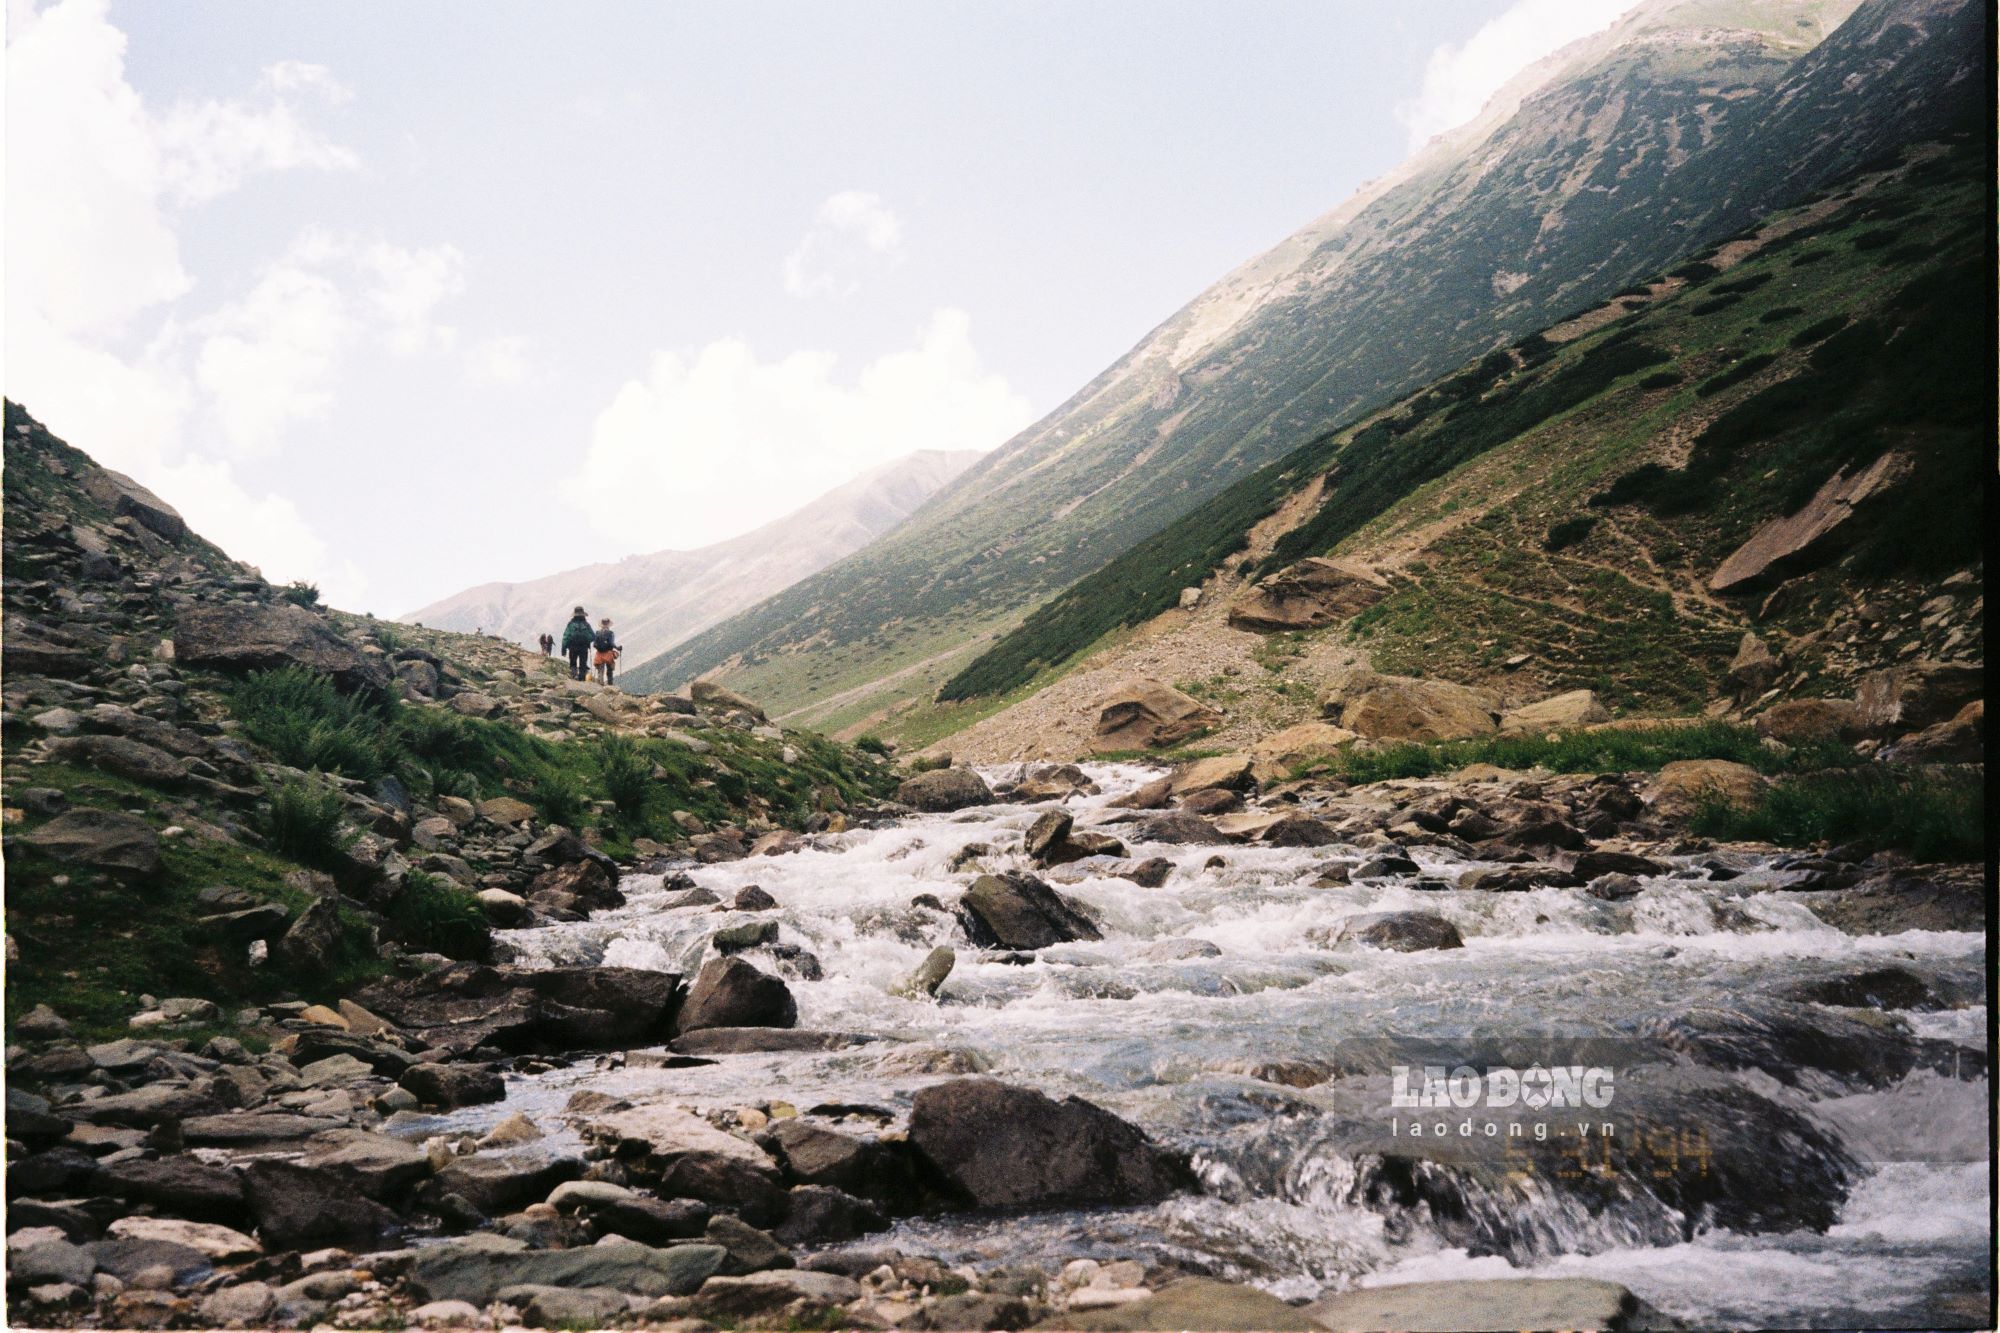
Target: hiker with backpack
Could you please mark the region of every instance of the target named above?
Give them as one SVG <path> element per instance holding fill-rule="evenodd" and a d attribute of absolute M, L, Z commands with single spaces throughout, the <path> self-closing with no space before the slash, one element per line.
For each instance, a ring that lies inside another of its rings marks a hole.
<path fill-rule="evenodd" d="M 603 617 L 593 639 L 598 684 L 608 686 L 612 685 L 619 649 L 612 628 L 612 620 Z"/>
<path fill-rule="evenodd" d="M 545 657 L 551 656 L 553 652 L 555 643 L 554 637 L 547 632 L 543 632 L 538 637 L 538 647 L 541 653 Z"/>
<path fill-rule="evenodd" d="M 592 647 L 593 637 L 586 611 L 582 606 L 577 606 L 562 635 L 561 646 L 568 660 L 572 679 L 582 681 L 589 678 L 588 658 Z"/>

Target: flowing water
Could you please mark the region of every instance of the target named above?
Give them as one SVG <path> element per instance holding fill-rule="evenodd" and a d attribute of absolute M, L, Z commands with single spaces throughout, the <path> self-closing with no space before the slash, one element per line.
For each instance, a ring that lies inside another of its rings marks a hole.
<path fill-rule="evenodd" d="M 811 850 L 689 870 L 724 901 L 754 882 L 776 899 L 781 940 L 816 957 L 821 979 L 803 979 L 797 962 L 748 955 L 785 976 L 799 1002 L 799 1027 L 868 1034 L 874 1042 L 824 1053 L 725 1056 L 694 1068 L 600 1059 L 511 1080 L 507 1103 L 459 1113 L 453 1123 L 476 1127 L 519 1109 L 548 1126 L 579 1087 L 716 1109 L 762 1103 L 870 1105 L 903 1114 L 918 1087 L 973 1068 L 1056 1095 L 1081 1094 L 1193 1154 L 1206 1189 L 1148 1208 L 913 1219 L 865 1242 L 977 1263 L 1052 1263 L 1072 1257 L 1171 1259 L 1298 1298 L 1362 1283 L 1525 1273 L 1609 1277 L 1673 1314 L 1705 1323 L 1922 1325 L 1939 1321 L 1939 1302 L 1983 1290 L 1990 1235 L 1986 1156 L 1987 1080 L 1921 1071 L 1876 1089 L 1739 1075 L 1837 1137 L 1860 1163 L 1861 1178 L 1826 1231 L 1660 1233 L 1659 1219 L 1614 1209 L 1595 1217 L 1552 1194 L 1529 1196 L 1532 1238 L 1476 1256 L 1423 1216 L 1358 1199 L 1355 1145 L 1330 1127 L 1352 1123 L 1354 1078 L 1295 1088 L 1249 1076 L 1269 1062 L 1326 1063 L 1346 1043 L 1392 1034 L 1440 1039 L 1629 1036 L 1634 1017 L 1724 1006 L 1804 980 L 1894 963 L 1968 1007 L 1897 1015 L 1916 1034 L 1976 1047 L 1984 1043 L 1984 938 L 1926 931 L 1855 939 L 1822 925 L 1768 864 L 1723 883 L 1680 864 L 1622 903 L 1555 888 L 1524 893 L 1424 892 L 1405 879 L 1313 888 L 1316 866 L 1361 855 L 1355 849 L 1132 845 L 1133 857 L 1166 856 L 1176 868 L 1164 888 L 1142 888 L 1087 862 L 1050 876 L 1101 921 L 1103 941 L 1053 946 L 1026 963 L 972 949 L 948 911 L 912 903 L 926 893 L 949 908 L 973 873 L 949 868 L 967 844 L 988 843 L 990 869 L 1018 866 L 1020 836 L 1043 807 L 997 806 L 817 837 Z M 713 931 L 753 917 L 704 907 L 671 909 L 659 876 L 627 877 L 628 906 L 581 922 L 506 935 L 528 964 L 599 963 L 693 972 Z M 1324 930 L 1351 913 L 1399 909 L 1437 911 L 1460 929 L 1465 948 L 1403 954 L 1327 944 Z M 932 946 L 954 944 L 959 960 L 937 1003 L 892 995 Z M 1134 765 L 1091 768 L 1104 794 L 1071 801 L 1080 828 L 1108 815 L 1104 803 L 1157 773 Z M 1417 847 L 1421 868 L 1456 875 L 1466 862 Z"/>

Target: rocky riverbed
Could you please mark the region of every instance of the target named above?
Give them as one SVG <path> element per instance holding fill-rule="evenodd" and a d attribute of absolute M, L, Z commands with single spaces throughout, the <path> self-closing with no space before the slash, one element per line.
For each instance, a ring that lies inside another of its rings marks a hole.
<path fill-rule="evenodd" d="M 176 1040 L 177 1013 L 121 1042 L 67 1042 L 57 1014 L 24 1023 L 9 1054 L 10 1309 L 18 1322 L 124 1325 L 506 1325 L 1065 1327 L 1970 1326 L 1987 1302 L 1985 891 L 1977 868 L 1711 844 L 1684 835 L 1674 777 L 1474 773 L 1361 787 L 1281 782 L 1257 796 L 1229 765 L 938 771 L 905 784 L 905 808 L 729 860 L 657 862 L 619 879 L 622 904 L 577 920 L 501 932 L 498 966 L 415 959 L 355 994 L 237 1015 L 270 1049 L 225 1036 Z M 1393 1070 L 1430 1063 L 1608 1069 L 1611 1095 L 1590 1109 L 1397 1107 Z"/>

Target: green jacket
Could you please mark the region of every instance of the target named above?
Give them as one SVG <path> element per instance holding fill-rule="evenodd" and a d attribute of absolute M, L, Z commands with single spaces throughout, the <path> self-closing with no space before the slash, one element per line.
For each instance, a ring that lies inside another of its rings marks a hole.
<path fill-rule="evenodd" d="M 593 638 L 593 633 L 587 618 L 574 617 L 568 622 L 562 637 L 562 647 L 565 652 L 590 646 Z"/>

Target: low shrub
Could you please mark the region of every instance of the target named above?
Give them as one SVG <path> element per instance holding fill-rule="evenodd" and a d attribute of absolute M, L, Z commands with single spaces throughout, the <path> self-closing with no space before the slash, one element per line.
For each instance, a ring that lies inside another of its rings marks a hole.
<path fill-rule="evenodd" d="M 1653 771 L 1670 762 L 1688 759 L 1727 759 L 1771 772 L 1799 762 L 1793 755 L 1768 748 L 1751 728 L 1722 722 L 1692 722 L 1644 730 L 1592 730 L 1513 736 L 1493 736 L 1446 742 L 1400 742 L 1369 749 L 1349 748 L 1318 765 L 1338 778 L 1357 783 L 1446 774 L 1476 762 L 1512 769 L 1542 768 L 1558 772 Z"/>
<path fill-rule="evenodd" d="M 411 872 L 387 916 L 399 939 L 411 950 L 443 954 L 454 959 L 484 961 L 491 951 L 490 925 L 476 896 L 470 891 L 446 879 L 423 872 Z"/>
<path fill-rule="evenodd" d="M 1596 516 L 1579 516 L 1552 525 L 1548 530 L 1543 545 L 1545 550 L 1551 553 L 1558 552 L 1583 540 L 1595 526 L 1597 521 Z"/>
<path fill-rule="evenodd" d="M 320 600 L 320 592 L 316 585 L 305 581 L 295 581 L 282 590 L 282 595 L 289 601 L 298 606 L 309 608 L 318 605 Z"/>
<path fill-rule="evenodd" d="M 305 865 L 328 869 L 335 865 L 351 836 L 343 827 L 344 806 L 339 792 L 331 786 L 315 782 L 289 781 L 278 786 L 271 794 L 267 833 L 271 848 L 281 855 Z"/>
<path fill-rule="evenodd" d="M 628 736 L 612 736 L 605 739 L 595 756 L 603 789 L 617 811 L 621 823 L 635 829 L 643 826 L 648 805 L 653 794 L 652 763 Z"/>
<path fill-rule="evenodd" d="M 1819 843 L 1854 845 L 1869 851 L 1901 849 L 1919 860 L 1971 860 L 1983 857 L 1985 844 L 1983 782 L 1973 775 L 1901 770 L 1882 765 L 1865 765 L 1842 770 L 1803 773 L 1777 781 L 1754 807 L 1738 807 L 1716 794 L 1701 800 L 1689 827 L 1697 833 L 1717 838 L 1765 841 L 1791 846 Z"/>

